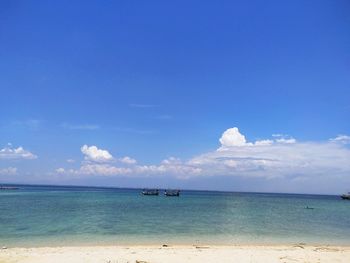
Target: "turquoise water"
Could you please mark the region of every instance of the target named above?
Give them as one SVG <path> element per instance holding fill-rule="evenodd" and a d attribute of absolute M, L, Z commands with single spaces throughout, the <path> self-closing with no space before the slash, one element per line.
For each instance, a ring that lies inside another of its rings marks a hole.
<path fill-rule="evenodd" d="M 0 191 L 0 246 L 41 246 L 70 245 L 135 244 L 175 244 L 179 243 L 194 244 L 270 244 L 283 243 L 287 244 L 301 242 L 312 244 L 350 244 L 350 201 L 346 201 L 334 196 L 242 193 L 183 191 L 180 197 L 148 196 L 140 196 L 140 190 L 130 189 L 36 186 L 21 186 L 20 190 Z M 306 205 L 315 209 L 305 209 Z"/>

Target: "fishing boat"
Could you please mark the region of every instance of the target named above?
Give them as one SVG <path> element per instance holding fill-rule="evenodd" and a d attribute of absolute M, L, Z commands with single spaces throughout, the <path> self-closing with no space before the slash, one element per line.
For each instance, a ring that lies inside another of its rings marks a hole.
<path fill-rule="evenodd" d="M 350 192 L 347 193 L 349 194 L 345 194 L 341 195 L 341 198 L 345 200 L 350 200 Z"/>
<path fill-rule="evenodd" d="M 0 184 L 0 190 L 18 190 L 19 188 L 20 187 L 6 186 L 1 186 Z"/>
<path fill-rule="evenodd" d="M 157 189 L 143 189 L 142 191 L 142 195 L 157 196 L 159 195 L 159 190 Z"/>
<path fill-rule="evenodd" d="M 180 190 L 173 190 L 167 189 L 169 190 L 165 190 L 164 195 L 167 196 L 179 196 L 180 194 Z"/>

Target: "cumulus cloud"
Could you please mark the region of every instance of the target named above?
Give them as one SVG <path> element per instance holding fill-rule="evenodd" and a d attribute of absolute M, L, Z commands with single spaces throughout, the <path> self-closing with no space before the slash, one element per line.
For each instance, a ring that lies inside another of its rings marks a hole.
<path fill-rule="evenodd" d="M 17 174 L 17 168 L 13 167 L 6 167 L 8 168 L 4 168 L 0 169 L 0 175 L 13 175 Z"/>
<path fill-rule="evenodd" d="M 82 153 L 86 156 L 78 169 L 71 169 L 59 168 L 55 170 L 56 174 L 75 175 L 86 175 L 109 176 L 116 176 L 120 175 L 125 176 L 146 176 L 167 174 L 173 176 L 185 178 L 191 175 L 200 173 L 201 169 L 190 164 L 183 162 L 177 158 L 171 157 L 162 161 L 157 165 L 138 165 L 136 160 L 128 156 L 118 159 L 120 165 L 116 164 L 116 162 L 109 162 L 109 160 L 116 160 L 105 150 L 101 150 L 94 146 L 83 145 L 81 149 Z"/>
<path fill-rule="evenodd" d="M 229 149 L 233 147 L 259 146 L 266 146 L 271 145 L 275 143 L 285 144 L 289 144 L 296 143 L 295 139 L 287 135 L 279 134 L 273 134 L 274 139 L 268 139 L 258 140 L 254 142 L 248 142 L 243 134 L 242 135 L 237 127 L 233 127 L 228 129 L 224 132 L 219 140 L 221 144 L 220 151 L 223 150 L 223 151 Z"/>
<path fill-rule="evenodd" d="M 124 157 L 119 159 L 120 162 L 127 164 L 136 164 L 137 162 L 136 160 L 127 156 Z"/>
<path fill-rule="evenodd" d="M 281 177 L 301 175 L 308 176 L 316 176 L 340 174 L 344 175 L 350 172 L 350 150 L 338 145 L 327 143 L 308 143 L 280 144 L 276 144 L 264 146 L 240 147 L 228 149 L 225 151 L 214 151 L 197 156 L 190 160 L 191 163 L 202 168 L 205 173 L 201 174 L 210 176 L 215 175 L 242 176 L 277 177 Z"/>
<path fill-rule="evenodd" d="M 0 159 L 37 159 L 37 156 L 29 151 L 24 149 L 23 147 L 13 148 L 11 144 L 8 145 L 8 146 L 0 150 Z"/>
<path fill-rule="evenodd" d="M 276 139 L 277 144 L 278 143 L 291 144 L 296 143 L 296 140 L 293 138 L 278 138 L 280 139 Z"/>
<path fill-rule="evenodd" d="M 287 144 L 296 143 L 296 139 L 295 139 L 292 137 L 286 134 L 272 134 L 272 138 L 273 136 L 275 140 L 275 142 L 279 143 L 283 143 Z"/>
<path fill-rule="evenodd" d="M 78 169 L 68 169 L 60 168 L 56 169 L 56 173 L 58 174 L 67 175 L 74 175 L 78 176 L 85 175 L 106 176 L 128 175 L 133 171 L 129 168 L 121 167 L 117 167 L 113 165 L 104 163 L 82 163 L 81 167 Z"/>
<path fill-rule="evenodd" d="M 159 165 L 139 165 L 119 166 L 110 164 L 100 163 L 83 163 L 79 169 L 68 169 L 60 168 L 56 169 L 56 173 L 59 174 L 84 175 L 109 176 L 134 176 L 139 177 L 158 176 L 165 175 L 174 176 L 180 178 L 186 178 L 192 175 L 199 174 L 201 170 L 200 168 L 181 162 L 179 159 L 173 160 L 171 158 L 162 161 Z"/>
<path fill-rule="evenodd" d="M 264 146 L 273 144 L 273 140 L 267 139 L 263 140 L 259 140 L 254 143 L 254 145 L 260 146 Z"/>
<path fill-rule="evenodd" d="M 330 141 L 320 142 L 298 142 L 293 138 L 289 136 L 280 134 L 275 134 L 273 139 L 260 140 L 255 142 L 247 142 L 244 135 L 240 134 L 238 128 L 230 128 L 224 132 L 220 140 L 221 146 L 215 151 L 196 156 L 188 162 L 203 169 L 202 175 L 261 176 L 262 177 L 281 177 L 301 175 L 306 176 L 321 176 L 325 174 L 334 173 L 345 175 L 350 172 L 350 150 L 342 144 L 336 144 L 331 142 L 342 142 L 346 140 L 347 136 L 336 137 Z"/>
<path fill-rule="evenodd" d="M 333 138 L 330 139 L 330 141 L 335 143 L 350 144 L 350 136 L 346 135 L 338 135 L 337 137 Z"/>
<path fill-rule="evenodd" d="M 130 168 L 118 167 L 108 164 L 83 164 L 80 168 L 79 170 L 75 171 L 75 173 L 85 175 L 100 175 L 105 176 L 122 175 L 126 175 L 132 172 Z"/>
<path fill-rule="evenodd" d="M 158 165 L 138 165 L 134 167 L 133 172 L 134 173 L 140 175 L 165 175 L 174 176 L 180 178 L 187 178 L 195 175 L 199 175 L 201 171 L 201 168 L 193 166 L 193 165 L 186 162 L 181 161 L 179 158 L 171 157 L 169 158 L 164 160 Z"/>
<path fill-rule="evenodd" d="M 95 146 L 92 146 L 84 145 L 81 147 L 81 151 L 85 156 L 85 160 L 88 160 L 98 162 L 106 162 L 111 161 L 113 160 L 113 156 L 106 150 L 99 149 Z"/>
<path fill-rule="evenodd" d="M 71 169 L 57 168 L 56 173 L 60 174 L 81 175 L 87 175 L 106 176 L 126 175 L 132 172 L 130 168 L 122 167 L 117 167 L 113 165 L 104 163 L 83 163 L 79 169 Z"/>
<path fill-rule="evenodd" d="M 66 170 L 60 168 L 55 172 L 60 173 L 80 175 L 125 176 L 171 176 L 184 179 L 192 177 L 205 176 L 232 176 L 241 177 L 288 178 L 288 180 L 304 180 L 308 178 L 319 178 L 333 176 L 344 178 L 350 174 L 350 149 L 344 142 L 349 138 L 345 134 L 323 142 L 300 142 L 290 136 L 284 135 L 272 136 L 272 138 L 249 141 L 235 126 L 225 131 L 219 139 L 220 145 L 216 150 L 198 155 L 184 161 L 178 158 L 172 157 L 166 159 L 157 164 L 143 165 L 138 163 L 130 157 L 126 157 L 114 159 L 110 153 L 106 150 L 99 149 L 95 146 L 84 145 L 81 149 L 86 158 L 79 168 Z M 106 162 L 112 160 L 116 162 Z"/>
<path fill-rule="evenodd" d="M 57 170 L 56 168 L 56 173 L 61 174 L 65 173 L 66 172 L 64 168 L 58 168 Z"/>
<path fill-rule="evenodd" d="M 247 143 L 245 136 L 240 133 L 238 128 L 236 127 L 232 128 L 227 129 L 225 132 L 224 132 L 219 140 L 222 146 L 222 148 L 232 147 L 239 146 L 246 146 L 251 145 L 251 143 Z"/>

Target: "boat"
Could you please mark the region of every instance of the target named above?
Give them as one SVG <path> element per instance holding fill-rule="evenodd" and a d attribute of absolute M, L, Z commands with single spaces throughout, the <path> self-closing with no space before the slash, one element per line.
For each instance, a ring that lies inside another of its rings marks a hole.
<path fill-rule="evenodd" d="M 179 196 L 180 194 L 180 190 L 173 190 L 167 189 L 169 190 L 165 190 L 164 195 L 167 196 Z"/>
<path fill-rule="evenodd" d="M 341 195 L 341 198 L 345 200 L 350 200 L 350 192 L 347 193 L 349 194 L 345 194 Z"/>
<path fill-rule="evenodd" d="M 18 190 L 19 188 L 19 187 L 5 186 L 1 186 L 0 184 L 0 190 Z"/>
<path fill-rule="evenodd" d="M 305 209 L 313 210 L 315 208 L 307 206 L 306 205 Z"/>
<path fill-rule="evenodd" d="M 142 191 L 142 195 L 158 196 L 159 194 L 159 190 L 157 189 L 143 189 Z"/>

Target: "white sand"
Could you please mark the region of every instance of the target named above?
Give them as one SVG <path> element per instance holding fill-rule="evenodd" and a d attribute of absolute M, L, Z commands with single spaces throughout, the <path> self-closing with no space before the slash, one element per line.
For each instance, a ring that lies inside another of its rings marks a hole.
<path fill-rule="evenodd" d="M 237 263 L 250 262 L 265 262 L 269 263 L 280 262 L 301 262 L 305 263 L 318 262 L 327 262 L 332 263 L 339 262 L 350 263 L 350 247 L 330 246 L 317 246 L 292 245 L 288 246 L 203 246 L 199 247 L 191 246 L 171 246 L 167 247 L 157 246 L 107 246 L 85 247 L 52 247 L 30 248 L 14 248 L 0 249 L 0 263 L 26 262 L 31 263 L 45 263 L 49 262 L 58 263 L 88 263 L 92 262 L 105 263 L 136 263 L 137 261 L 151 263 L 186 263 L 184 262 L 199 263 L 211 262 L 220 263 L 233 262 Z"/>

